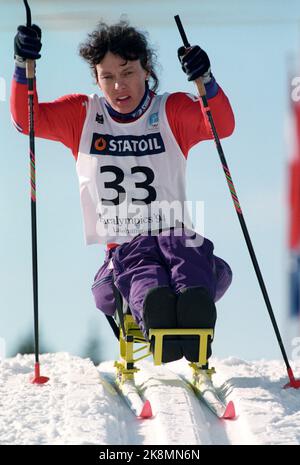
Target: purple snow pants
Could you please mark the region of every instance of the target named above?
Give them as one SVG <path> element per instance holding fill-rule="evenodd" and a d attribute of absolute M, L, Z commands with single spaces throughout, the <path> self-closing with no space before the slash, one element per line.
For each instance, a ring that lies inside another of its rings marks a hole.
<path fill-rule="evenodd" d="M 143 331 L 142 311 L 144 299 L 149 289 L 161 286 L 169 286 L 177 294 L 186 287 L 199 286 L 206 288 L 215 302 L 221 298 L 231 284 L 232 274 L 230 267 L 225 261 L 213 254 L 214 245 L 211 241 L 196 234 L 198 241 L 201 245 L 186 247 L 187 241 L 191 236 L 182 231 L 182 235 L 176 235 L 175 230 L 171 229 L 168 235 L 161 234 L 155 235 L 140 235 L 128 242 L 106 252 L 105 262 L 96 274 L 92 288 L 97 308 L 108 315 L 112 315 L 116 312 L 112 285 L 113 281 L 127 302 L 136 321 Z"/>

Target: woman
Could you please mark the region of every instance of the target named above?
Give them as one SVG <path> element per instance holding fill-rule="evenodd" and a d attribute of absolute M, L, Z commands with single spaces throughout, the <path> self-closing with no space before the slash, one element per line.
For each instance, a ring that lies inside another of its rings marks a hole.
<path fill-rule="evenodd" d="M 216 318 L 215 302 L 224 294 L 231 282 L 231 271 L 227 263 L 214 255 L 212 242 L 194 233 L 191 222 L 185 210 L 185 171 L 188 152 L 198 142 L 212 138 L 210 128 L 197 98 L 181 92 L 157 95 L 158 80 L 154 68 L 154 55 L 144 35 L 124 21 L 111 26 L 101 23 L 80 48 L 80 55 L 88 62 L 103 96 L 72 94 L 49 103 L 39 103 L 35 91 L 35 136 L 62 142 L 71 149 L 76 161 L 87 244 L 98 243 L 107 244 L 106 259 L 95 278 L 93 289 L 97 307 L 109 316 L 115 313 L 113 281 L 129 305 L 133 315 L 147 338 L 149 328 L 163 328 L 188 327 L 209 328 L 214 327 Z M 190 82 L 201 77 L 206 87 L 207 96 L 219 136 L 227 138 L 234 130 L 234 118 L 228 99 L 211 74 L 209 57 L 198 45 L 187 50 L 182 47 L 178 50 L 178 59 Z M 28 130 L 25 60 L 40 58 L 41 32 L 37 26 L 19 26 L 15 41 L 16 68 L 12 85 L 11 104 L 12 117 L 18 130 L 26 134 Z M 198 344 L 186 337 L 180 341 L 165 341 L 162 360 L 166 362 L 184 357 L 192 361 L 198 360 Z"/>

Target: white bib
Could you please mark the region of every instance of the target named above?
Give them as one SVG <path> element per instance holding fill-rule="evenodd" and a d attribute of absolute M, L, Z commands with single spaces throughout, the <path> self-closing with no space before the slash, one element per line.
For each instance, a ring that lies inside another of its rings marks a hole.
<path fill-rule="evenodd" d="M 94 94 L 89 97 L 88 109 L 81 137 L 76 167 L 79 179 L 81 204 L 83 215 L 86 244 L 116 242 L 121 244 L 129 241 L 135 236 L 147 231 L 156 231 L 174 226 L 178 220 L 191 228 L 190 218 L 183 205 L 186 200 L 185 187 L 185 178 L 186 160 L 169 126 L 165 111 L 165 103 L 169 94 L 154 96 L 148 110 L 137 120 L 130 123 L 119 123 L 113 120 L 108 113 L 104 99 Z"/>

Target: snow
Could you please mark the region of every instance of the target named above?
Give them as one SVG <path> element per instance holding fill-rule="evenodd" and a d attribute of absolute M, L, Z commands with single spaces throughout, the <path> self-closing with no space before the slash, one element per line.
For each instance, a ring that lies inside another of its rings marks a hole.
<path fill-rule="evenodd" d="M 189 377 L 190 369 L 184 360 L 157 367 L 148 361 L 138 364 L 140 370 L 136 376 L 136 381 L 144 396 L 151 401 L 154 416 L 151 420 L 138 420 L 108 381 L 114 374 L 113 362 L 106 362 L 97 367 L 88 359 L 73 356 L 67 353 L 41 355 L 41 374 L 50 378 L 47 384 L 40 386 L 29 383 L 29 376 L 33 373 L 34 355 L 17 356 L 0 362 L 0 444 L 68 444 L 129 445 L 141 444 L 152 445 L 251 444 L 278 444 L 295 445 L 300 444 L 300 390 L 282 388 L 287 381 L 285 365 L 279 361 L 245 361 L 233 357 L 223 360 L 213 359 L 211 365 L 215 367 L 214 384 L 227 392 L 227 399 L 234 401 L 238 417 L 233 421 L 219 420 L 199 401 L 185 381 Z M 300 372 L 300 361 L 293 364 L 296 377 Z"/>

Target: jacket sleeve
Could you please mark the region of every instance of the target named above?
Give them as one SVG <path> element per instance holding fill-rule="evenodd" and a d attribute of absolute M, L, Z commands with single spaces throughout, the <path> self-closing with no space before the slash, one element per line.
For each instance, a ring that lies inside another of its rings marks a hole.
<path fill-rule="evenodd" d="M 72 150 L 74 157 L 77 158 L 82 130 L 86 115 L 86 110 L 88 99 L 87 95 L 77 94 L 67 95 L 51 102 L 43 103 L 39 103 L 35 83 L 34 90 L 34 126 L 36 138 L 38 137 L 60 142 Z M 21 68 L 16 68 L 11 88 L 10 105 L 12 119 L 15 126 L 18 130 L 24 134 L 28 134 L 29 130 L 28 115 L 28 100 L 25 70 Z"/>
<path fill-rule="evenodd" d="M 204 140 L 214 139 L 201 102 L 198 97 L 186 93 L 178 92 L 170 95 L 167 100 L 166 105 L 166 112 L 169 124 L 174 135 L 186 159 L 190 149 L 196 144 Z M 209 105 L 219 137 L 224 138 L 230 136 L 233 132 L 235 124 L 233 112 L 229 101 L 223 90 L 219 87 L 217 95 L 207 101 Z"/>

